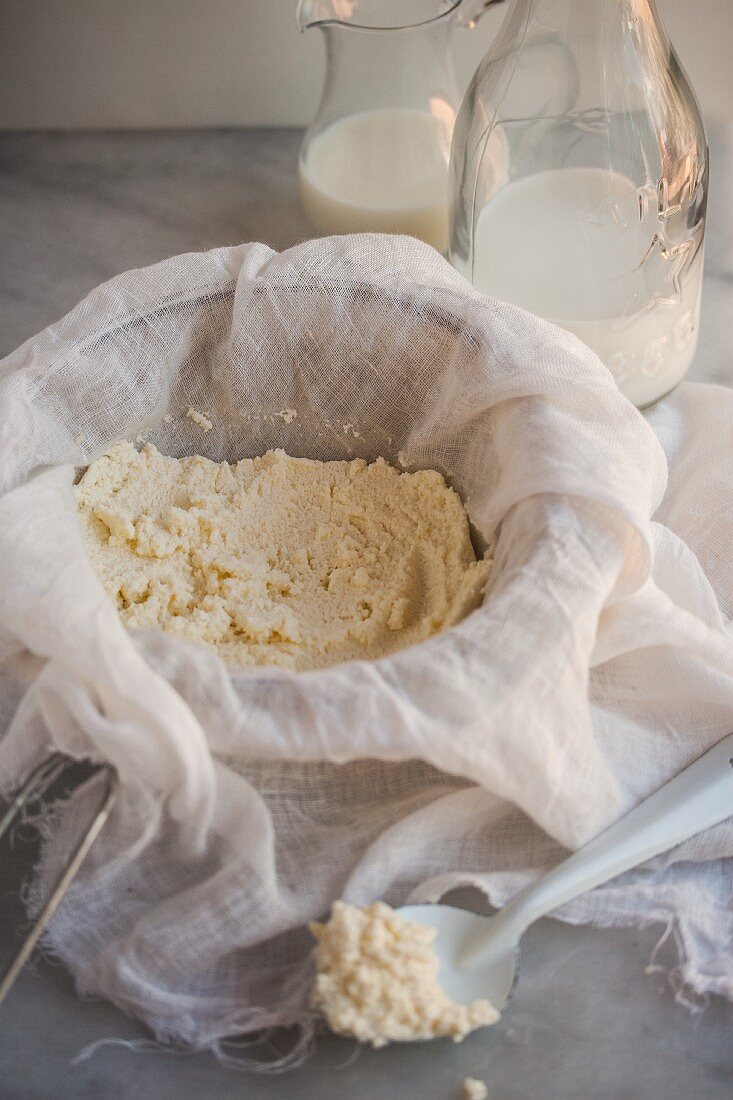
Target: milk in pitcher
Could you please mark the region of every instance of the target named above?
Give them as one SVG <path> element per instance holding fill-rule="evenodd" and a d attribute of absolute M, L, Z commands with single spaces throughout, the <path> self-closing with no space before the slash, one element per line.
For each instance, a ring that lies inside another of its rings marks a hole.
<path fill-rule="evenodd" d="M 338 234 L 369 231 L 407 234 L 418 237 L 443 252 L 448 246 L 448 163 L 451 129 L 447 122 L 419 109 L 393 107 L 358 112 L 333 123 L 312 139 L 305 150 L 299 165 L 299 178 L 302 201 L 308 217 L 322 234 Z"/>

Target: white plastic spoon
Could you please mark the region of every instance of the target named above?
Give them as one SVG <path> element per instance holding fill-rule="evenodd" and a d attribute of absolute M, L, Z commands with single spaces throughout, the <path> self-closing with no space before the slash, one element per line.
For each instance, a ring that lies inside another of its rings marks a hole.
<path fill-rule="evenodd" d="M 536 882 L 524 890 L 493 917 L 484 917 L 449 905 L 435 904 L 403 906 L 397 911 L 405 919 L 437 928 L 435 948 L 440 960 L 439 980 L 443 988 L 456 1002 L 465 1003 L 485 997 L 500 1011 L 510 999 L 517 977 L 519 940 L 532 923 L 565 903 L 733 815 L 733 733 L 721 741 L 639 805 Z"/>

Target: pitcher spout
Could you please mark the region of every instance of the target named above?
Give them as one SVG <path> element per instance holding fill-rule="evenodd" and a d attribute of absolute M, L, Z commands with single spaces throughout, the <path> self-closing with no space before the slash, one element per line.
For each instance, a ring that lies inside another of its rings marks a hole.
<path fill-rule="evenodd" d="M 456 18 L 464 25 L 473 26 L 486 8 L 499 0 L 403 0 L 399 5 L 392 0 L 299 0 L 297 11 L 297 20 L 301 32 L 317 26 L 323 28 L 338 26 L 358 30 L 381 31 L 394 31 L 405 30 Z"/>
<path fill-rule="evenodd" d="M 297 8 L 296 17 L 300 31 L 303 32 L 313 27 L 342 23 L 347 24 L 352 20 L 355 10 L 358 6 L 358 0 L 299 0 Z"/>

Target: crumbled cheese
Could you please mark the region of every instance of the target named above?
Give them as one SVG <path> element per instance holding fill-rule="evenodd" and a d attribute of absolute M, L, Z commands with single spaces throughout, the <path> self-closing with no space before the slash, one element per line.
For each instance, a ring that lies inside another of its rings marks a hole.
<path fill-rule="evenodd" d="M 488 1094 L 488 1090 L 486 1084 L 482 1081 L 472 1077 L 466 1077 L 463 1082 L 462 1089 L 462 1100 L 487 1100 Z"/>
<path fill-rule="evenodd" d="M 211 430 L 213 426 L 212 421 L 208 419 L 205 415 L 189 406 L 186 416 L 200 427 L 205 433 Z"/>
<path fill-rule="evenodd" d="M 280 418 L 287 424 L 292 423 L 297 417 L 298 413 L 296 409 L 292 408 L 286 408 L 279 411 L 276 415 Z"/>
<path fill-rule="evenodd" d="M 165 413 L 162 418 L 164 423 L 168 424 L 172 423 L 174 418 L 173 418 L 172 414 L 169 413 Z"/>
<path fill-rule="evenodd" d="M 224 659 L 235 665 L 273 664 L 298 669 L 322 667 L 350 659 L 375 658 L 424 640 L 461 619 L 480 603 L 491 565 L 487 558 L 477 561 L 471 544 L 467 516 L 459 497 L 434 470 L 402 475 L 383 460 L 322 462 L 292 458 L 278 450 L 231 465 L 196 456 L 179 460 L 162 455 L 149 443 L 138 453 L 130 442 L 121 442 L 92 464 L 75 488 L 85 542 L 94 569 L 129 627 L 162 629 L 188 639 L 213 645 Z"/>
<path fill-rule="evenodd" d="M 311 923 L 310 928 L 319 943 L 314 952 L 317 971 L 311 1004 L 323 1013 L 332 1030 L 381 1047 L 392 1041 L 451 1036 L 457 1043 L 476 1028 L 493 1024 L 500 1015 L 488 1000 L 479 999 L 468 1005 L 458 1004 L 445 993 L 438 981 L 439 961 L 433 946 L 437 934 L 434 928 L 407 921 L 385 903 L 378 902 L 363 908 L 337 901 L 327 924 Z"/>

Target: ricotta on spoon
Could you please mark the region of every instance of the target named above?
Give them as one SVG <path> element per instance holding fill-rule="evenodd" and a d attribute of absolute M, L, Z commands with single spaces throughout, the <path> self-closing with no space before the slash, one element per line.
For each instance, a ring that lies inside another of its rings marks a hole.
<path fill-rule="evenodd" d="M 438 978 L 439 960 L 433 948 L 436 929 L 402 919 L 389 905 L 379 901 L 363 908 L 337 900 L 328 923 L 311 923 L 310 928 L 319 943 L 314 951 L 317 973 L 311 1004 L 322 1012 L 332 1031 L 350 1036 L 379 1048 L 392 1041 L 427 1039 L 448 1036 L 459 1042 L 475 1029 L 495 1023 L 501 1015 L 488 1000 L 478 999 L 467 1005 L 454 1002 L 441 987 Z"/>

